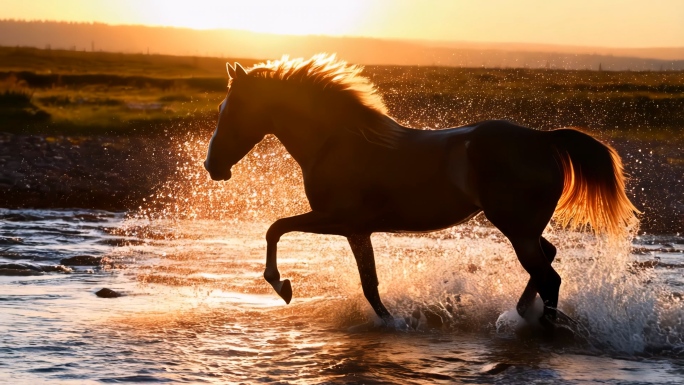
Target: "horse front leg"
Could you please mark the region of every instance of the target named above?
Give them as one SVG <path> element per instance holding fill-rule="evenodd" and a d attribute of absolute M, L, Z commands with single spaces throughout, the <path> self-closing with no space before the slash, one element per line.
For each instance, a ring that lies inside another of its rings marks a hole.
<path fill-rule="evenodd" d="M 320 234 L 341 235 L 347 234 L 346 226 L 339 220 L 327 214 L 314 211 L 300 215 L 279 219 L 270 226 L 266 234 L 267 248 L 266 265 L 264 275 L 265 280 L 273 287 L 277 294 L 289 304 L 292 298 L 292 289 L 290 281 L 287 279 L 281 281 L 279 272 L 277 266 L 277 244 L 282 236 L 287 233 L 295 231 Z"/>
<path fill-rule="evenodd" d="M 277 267 L 277 241 L 272 241 L 274 242 L 267 241 L 267 257 L 264 275 L 265 280 L 269 283 L 280 297 L 288 304 L 291 302 L 292 296 L 292 288 L 289 279 L 280 280 L 280 274 Z"/>
<path fill-rule="evenodd" d="M 374 258 L 374 253 L 371 241 L 370 234 L 359 235 L 358 234 L 347 237 L 357 263 L 364 295 L 377 315 L 386 323 L 392 320 L 392 317 L 381 301 L 378 289 L 379 282 L 377 276 Z"/>

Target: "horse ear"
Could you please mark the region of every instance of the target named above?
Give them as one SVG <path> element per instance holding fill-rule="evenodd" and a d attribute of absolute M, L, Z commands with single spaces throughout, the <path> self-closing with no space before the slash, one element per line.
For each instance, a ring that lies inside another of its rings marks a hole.
<path fill-rule="evenodd" d="M 235 65 L 235 70 L 237 75 L 240 76 L 246 76 L 247 74 L 245 70 L 240 64 L 236 62 Z"/>
<path fill-rule="evenodd" d="M 227 61 L 226 66 L 227 72 L 230 80 L 236 77 L 236 71 L 234 67 L 229 63 Z"/>

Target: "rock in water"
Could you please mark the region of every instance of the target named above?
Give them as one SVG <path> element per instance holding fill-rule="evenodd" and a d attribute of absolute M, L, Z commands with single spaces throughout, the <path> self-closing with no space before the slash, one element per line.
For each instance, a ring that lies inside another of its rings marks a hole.
<path fill-rule="evenodd" d="M 0 275 L 7 276 L 24 276 L 41 275 L 47 272 L 52 272 L 71 273 L 73 270 L 62 265 L 38 265 L 30 263 L 0 263 Z"/>
<path fill-rule="evenodd" d="M 98 297 L 105 298 L 117 298 L 122 296 L 122 294 L 113 290 L 107 288 L 103 288 L 95 293 Z"/>
<path fill-rule="evenodd" d="M 99 266 L 102 261 L 102 257 L 97 257 L 89 255 L 81 255 L 72 257 L 68 258 L 65 258 L 60 261 L 61 264 L 67 266 Z"/>
<path fill-rule="evenodd" d="M 0 275 L 9 276 L 21 276 L 40 275 L 45 272 L 41 266 L 29 263 L 0 263 Z"/>

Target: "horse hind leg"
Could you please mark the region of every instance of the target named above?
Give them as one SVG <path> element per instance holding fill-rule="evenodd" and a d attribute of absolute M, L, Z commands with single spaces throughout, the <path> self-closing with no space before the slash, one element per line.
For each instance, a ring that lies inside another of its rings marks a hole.
<path fill-rule="evenodd" d="M 522 294 L 517 304 L 516 309 L 519 315 L 523 318 L 527 311 L 534 303 L 538 291 L 531 278 L 530 278 L 525 289 Z M 543 237 L 540 237 L 540 246 L 547 261 L 551 264 L 555 257 L 557 252 L 556 247 Z"/>
<path fill-rule="evenodd" d="M 539 318 L 539 322 L 544 329 L 543 337 L 547 338 L 551 338 L 557 341 L 571 342 L 575 340 L 575 331 L 562 324 L 557 324 L 558 309 L 557 311 L 559 290 L 561 283 L 561 278 L 551 266 L 549 259 L 554 254 L 555 248 L 542 238 L 514 238 L 509 238 L 523 267 L 529 272 L 531 277 L 530 281 L 536 290 L 540 295 L 544 303 L 543 315 Z"/>
<path fill-rule="evenodd" d="M 557 309 L 561 278 L 558 274 L 552 267 L 545 254 L 538 238 L 525 238 L 509 237 L 520 262 L 525 269 L 530 275 L 530 280 L 544 302 L 544 312 L 540 321 L 542 325 L 547 326 L 555 320 L 557 316 Z"/>
<path fill-rule="evenodd" d="M 378 290 L 378 281 L 375 264 L 373 248 L 371 242 L 370 235 L 353 235 L 348 237 L 349 243 L 357 263 L 364 295 L 367 300 L 377 315 L 386 323 L 392 320 L 392 316 L 382 303 Z"/>
<path fill-rule="evenodd" d="M 518 304 L 517 311 L 523 314 L 534 300 L 534 291 L 538 292 L 544 303 L 544 314 L 539 321 L 547 327 L 556 319 L 559 293 L 561 278 L 551 265 L 551 258 L 555 256 L 555 248 L 547 241 L 541 237 L 542 232 L 553 214 L 556 200 L 547 198 L 552 194 L 543 194 L 543 190 L 534 195 L 540 197 L 547 197 L 546 202 L 542 199 L 538 199 L 538 204 L 531 200 L 522 199 L 522 196 L 515 196 L 518 204 L 507 208 L 500 205 L 484 209 L 486 217 L 509 239 L 522 266 L 530 274 L 530 281 Z"/>
<path fill-rule="evenodd" d="M 485 215 L 510 241 L 521 264 L 530 276 L 530 281 L 544 302 L 544 315 L 540 321 L 545 326 L 552 326 L 556 316 L 561 278 L 551 265 L 549 257 L 552 253 L 552 247 L 547 247 L 548 257 L 542 245 L 541 236 L 552 217 L 563 190 L 563 176 L 554 159 L 553 150 L 541 141 L 524 135 L 519 137 L 513 135 L 504 137 L 503 130 L 498 140 L 480 148 L 471 146 L 469 150 L 476 173 L 479 177 L 476 181 L 476 189 Z M 523 294 L 521 310 L 533 299 L 531 286 L 527 292 Z"/>

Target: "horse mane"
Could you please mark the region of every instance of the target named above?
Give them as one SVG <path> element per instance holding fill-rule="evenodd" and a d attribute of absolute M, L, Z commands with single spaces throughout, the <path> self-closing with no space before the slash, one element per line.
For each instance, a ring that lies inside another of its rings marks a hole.
<path fill-rule="evenodd" d="M 370 142 L 393 148 L 405 131 L 396 121 L 387 115 L 387 109 L 374 84 L 366 77 L 361 75 L 363 66 L 349 64 L 336 58 L 335 54 L 318 54 L 306 60 L 302 58 L 289 59 L 287 55 L 278 60 L 257 64 L 246 72 L 252 77 L 276 80 L 288 86 L 306 90 L 314 95 L 313 100 L 317 101 L 317 108 L 321 108 L 325 118 L 329 119 L 331 127 L 341 127 L 361 135 Z"/>

